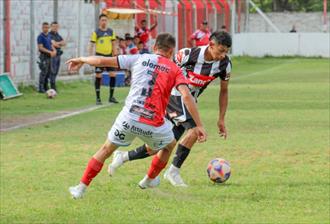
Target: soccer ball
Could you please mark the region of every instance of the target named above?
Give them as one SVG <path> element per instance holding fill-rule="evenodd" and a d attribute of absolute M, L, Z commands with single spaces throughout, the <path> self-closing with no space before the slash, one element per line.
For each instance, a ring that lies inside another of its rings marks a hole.
<path fill-rule="evenodd" d="M 57 94 L 57 92 L 53 89 L 48 89 L 46 92 L 46 97 L 50 99 L 55 98 L 55 97 Z"/>
<path fill-rule="evenodd" d="M 211 160 L 208 165 L 207 168 L 207 172 L 209 179 L 215 183 L 223 183 L 227 180 L 229 179 L 231 172 L 230 163 L 225 160 L 221 158 L 216 158 L 212 160 Z"/>

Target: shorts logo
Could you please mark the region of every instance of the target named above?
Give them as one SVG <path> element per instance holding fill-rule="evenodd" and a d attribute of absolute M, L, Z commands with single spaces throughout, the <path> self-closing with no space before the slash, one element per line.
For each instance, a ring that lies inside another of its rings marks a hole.
<path fill-rule="evenodd" d="M 126 130 L 128 130 L 130 127 L 126 121 L 125 120 L 122 124 L 123 128 Z"/>
<path fill-rule="evenodd" d="M 124 140 L 125 136 L 126 135 L 120 132 L 120 131 L 116 129 L 115 133 L 113 134 L 121 140 Z"/>
<path fill-rule="evenodd" d="M 133 125 L 131 128 L 131 132 L 135 134 L 149 137 L 152 137 L 153 132 L 152 132 L 149 130 L 144 130 L 141 128 L 137 127 Z"/>

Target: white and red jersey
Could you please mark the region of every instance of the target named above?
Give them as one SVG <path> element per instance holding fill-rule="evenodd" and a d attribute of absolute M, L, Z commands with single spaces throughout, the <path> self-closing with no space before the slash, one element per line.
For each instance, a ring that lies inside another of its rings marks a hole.
<path fill-rule="evenodd" d="M 210 36 L 211 36 L 211 31 L 210 33 L 207 29 L 207 31 L 204 31 L 199 29 L 197 30 L 192 34 L 190 38 L 196 41 L 196 46 L 201 46 L 208 45 Z"/>
<path fill-rule="evenodd" d="M 146 124 L 158 127 L 164 123 L 165 110 L 168 103 L 171 91 L 173 87 L 176 87 L 182 84 L 187 84 L 180 68 L 171 60 L 162 56 L 154 54 L 140 54 L 138 55 L 121 55 L 117 57 L 119 66 L 122 69 L 129 69 L 132 73 L 131 87 L 125 102 L 125 105 L 123 109 L 128 116 L 132 119 Z"/>

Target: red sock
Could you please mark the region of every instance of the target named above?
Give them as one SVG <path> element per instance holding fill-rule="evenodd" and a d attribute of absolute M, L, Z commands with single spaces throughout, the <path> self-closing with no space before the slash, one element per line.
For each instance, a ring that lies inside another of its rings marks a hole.
<path fill-rule="evenodd" d="M 88 186 L 94 177 L 101 171 L 103 165 L 104 164 L 100 162 L 93 157 L 92 157 L 88 163 L 84 173 L 80 181 Z"/>
<path fill-rule="evenodd" d="M 157 176 L 158 176 L 161 171 L 166 167 L 167 162 L 165 162 L 161 161 L 157 155 L 156 154 L 153 158 L 152 162 L 147 174 L 149 178 L 153 179 Z"/>

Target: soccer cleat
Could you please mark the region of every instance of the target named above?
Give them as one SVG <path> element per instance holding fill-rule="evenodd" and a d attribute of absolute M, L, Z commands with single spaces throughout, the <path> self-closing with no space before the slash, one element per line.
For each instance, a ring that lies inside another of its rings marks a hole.
<path fill-rule="evenodd" d="M 110 176 L 113 176 L 114 172 L 115 174 L 116 169 L 123 165 L 124 161 L 123 156 L 124 152 L 118 150 L 117 149 L 114 153 L 113 159 L 111 163 L 112 164 L 109 164 L 108 168 L 108 172 Z"/>
<path fill-rule="evenodd" d="M 155 188 L 155 187 L 159 186 L 160 182 L 160 178 L 159 176 L 155 177 L 157 178 L 151 179 L 146 175 L 139 183 L 140 184 L 138 184 L 141 189 L 151 188 Z"/>
<path fill-rule="evenodd" d="M 80 183 L 79 184 L 75 186 L 69 187 L 69 191 L 73 198 L 74 199 L 78 199 L 83 197 L 85 192 L 87 188 L 86 184 Z"/>
<path fill-rule="evenodd" d="M 102 105 L 101 99 L 99 98 L 97 98 L 96 101 L 96 105 Z"/>
<path fill-rule="evenodd" d="M 114 97 L 110 97 L 112 98 L 109 98 L 109 103 L 119 103 Z"/>
<path fill-rule="evenodd" d="M 188 185 L 184 183 L 184 182 L 180 175 L 179 170 L 177 167 L 176 170 L 174 170 L 169 168 L 164 174 L 164 179 L 168 180 L 173 186 L 180 187 L 188 187 Z"/>

